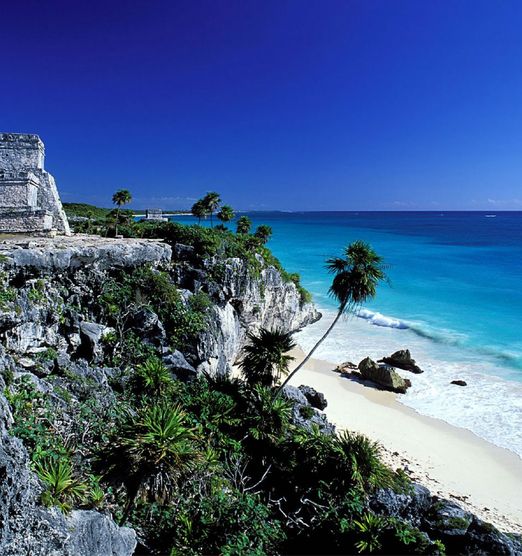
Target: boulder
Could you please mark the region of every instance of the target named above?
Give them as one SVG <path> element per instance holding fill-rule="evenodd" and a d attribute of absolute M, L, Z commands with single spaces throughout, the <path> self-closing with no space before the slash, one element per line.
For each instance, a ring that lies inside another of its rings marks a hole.
<path fill-rule="evenodd" d="M 380 365 L 374 361 L 369 356 L 360 362 L 358 367 L 363 379 L 371 381 L 375 383 L 382 388 L 391 391 L 399 393 L 406 393 L 407 388 L 411 386 L 411 382 L 408 380 L 401 377 L 394 369 L 394 368 L 387 365 Z"/>
<path fill-rule="evenodd" d="M 336 371 L 342 374 L 350 374 L 352 370 L 356 370 L 358 368 L 357 365 L 349 361 L 347 361 L 340 364 L 336 366 Z"/>
<path fill-rule="evenodd" d="M 171 354 L 165 355 L 163 358 L 163 362 L 166 366 L 178 379 L 183 380 L 190 380 L 196 376 L 197 372 L 195 368 L 187 362 L 186 358 L 181 352 L 176 350 Z"/>
<path fill-rule="evenodd" d="M 135 312 L 130 320 L 130 328 L 134 330 L 145 343 L 156 346 L 161 346 L 166 340 L 166 332 L 157 314 L 148 307 L 142 307 Z"/>
<path fill-rule="evenodd" d="M 312 407 L 320 410 L 324 410 L 327 406 L 327 401 L 323 393 L 317 391 L 313 388 L 309 386 L 305 385 L 298 386 L 298 388 L 305 397 Z"/>
<path fill-rule="evenodd" d="M 103 325 L 97 323 L 84 321 L 80 323 L 79 327 L 80 333 L 80 345 L 78 349 L 77 355 L 90 361 L 95 359 L 102 355 L 103 351 L 100 344 L 103 338 L 111 329 Z"/>
<path fill-rule="evenodd" d="M 286 385 L 282 390 L 282 396 L 288 400 L 297 403 L 301 405 L 311 405 L 307 399 L 300 389 L 294 386 L 290 385 Z"/>
<path fill-rule="evenodd" d="M 409 349 L 399 350 L 394 353 L 388 357 L 384 357 L 379 361 L 387 364 L 393 367 L 412 372 L 416 374 L 422 373 L 423 371 L 416 363 L 416 361 L 412 358 Z"/>
<path fill-rule="evenodd" d="M 451 384 L 462 386 L 467 386 L 467 382 L 459 379 L 460 380 L 455 380 L 451 381 Z"/>

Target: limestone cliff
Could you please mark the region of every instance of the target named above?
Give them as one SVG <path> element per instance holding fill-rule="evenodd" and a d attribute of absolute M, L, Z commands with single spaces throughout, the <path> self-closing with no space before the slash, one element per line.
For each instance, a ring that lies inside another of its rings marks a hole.
<path fill-rule="evenodd" d="M 295 330 L 320 317 L 312 304 L 303 304 L 295 284 L 284 280 L 279 271 L 265 264 L 257 275 L 240 259 L 219 260 L 215 257 L 198 265 L 191 262 L 190 249 L 179 245 L 172 260 L 172 248 L 159 241 L 126 239 L 119 240 L 77 236 L 72 238 L 7 240 L 0 243 L 0 475 L 0 553 L 8 555 L 26 554 L 91 556 L 111 554 L 121 556 L 132 555 L 136 545 L 136 534 L 130 529 L 117 526 L 111 517 L 94 510 L 77 510 L 65 515 L 57 509 L 44 507 L 40 501 L 42 485 L 31 468 L 29 454 L 20 439 L 10 433 L 13 426 L 13 415 L 4 393 L 7 381 L 28 380 L 36 392 L 47 392 L 60 409 L 64 402 L 57 393 L 66 390 L 70 408 L 64 412 L 64 434 L 74 435 L 82 425 L 74 411 L 83 398 L 95 400 L 102 419 L 104 405 L 114 395 L 109 385 L 117 370 L 102 367 L 101 347 L 107 328 L 99 309 L 99 296 L 106 281 L 118 271 L 128 272 L 139 267 L 160 268 L 171 276 L 185 300 L 205 287 L 213 303 L 207 314 L 207 325 L 194 344 L 183 353 L 169 349 L 162 324 L 148 307 L 135 308 L 132 318 L 133 331 L 158 341 L 172 369 L 178 372 L 209 371 L 215 373 L 228 373 L 243 344 L 246 329 L 264 326 Z M 88 391 L 81 392 L 82 384 L 88 384 Z"/>

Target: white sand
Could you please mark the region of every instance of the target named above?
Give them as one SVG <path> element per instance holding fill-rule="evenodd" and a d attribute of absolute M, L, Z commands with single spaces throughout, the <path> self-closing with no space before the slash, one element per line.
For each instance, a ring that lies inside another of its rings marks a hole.
<path fill-rule="evenodd" d="M 506 531 L 522 532 L 522 460 L 516 454 L 488 443 L 467 430 L 458 428 L 439 420 L 423 416 L 398 402 L 395 394 L 368 387 L 334 371 L 335 364 L 313 359 L 290 382 L 295 385 L 307 384 L 324 393 L 328 402 L 325 412 L 329 418 L 338 428 L 361 432 L 382 445 L 384 459 L 394 468 L 403 467 L 413 479 L 426 486 L 435 494 L 453 499 L 487 521 Z M 296 349 L 293 354 L 298 362 L 302 357 L 302 351 Z"/>

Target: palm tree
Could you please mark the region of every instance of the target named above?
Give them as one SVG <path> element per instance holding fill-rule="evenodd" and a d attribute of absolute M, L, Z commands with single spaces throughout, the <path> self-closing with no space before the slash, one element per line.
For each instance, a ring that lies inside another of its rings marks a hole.
<path fill-rule="evenodd" d="M 252 224 L 250 218 L 244 215 L 238 219 L 237 224 L 236 233 L 241 234 L 248 234 L 250 231 Z"/>
<path fill-rule="evenodd" d="M 270 238 L 272 234 L 272 229 L 270 226 L 266 225 L 262 225 L 258 226 L 254 234 L 256 238 L 260 239 L 263 244 L 266 244 Z"/>
<path fill-rule="evenodd" d="M 186 414 L 179 408 L 170 406 L 165 403 L 141 409 L 136 416 L 129 414 L 122 428 L 106 446 L 100 462 L 105 469 L 107 478 L 115 482 L 124 484 L 127 492 L 127 501 L 122 517 L 121 524 L 126 521 L 139 495 L 145 500 L 151 499 L 159 503 L 165 503 L 171 498 L 175 486 L 181 475 L 191 469 L 201 454 L 196 448 L 194 430 L 188 426 Z"/>
<path fill-rule="evenodd" d="M 280 329 L 270 330 L 261 327 L 258 334 L 250 332 L 247 335 L 249 342 L 243 349 L 243 357 L 239 365 L 247 383 L 251 385 L 260 384 L 264 386 L 271 386 L 279 381 L 282 375 L 287 374 L 289 363 L 295 359 L 287 353 L 296 346 L 292 339 L 292 335 L 288 332 L 284 332 Z"/>
<path fill-rule="evenodd" d="M 131 192 L 126 189 L 120 189 L 113 194 L 112 201 L 117 207 L 116 214 L 115 235 L 118 235 L 118 226 L 121 207 L 122 206 L 131 202 L 132 198 Z"/>
<path fill-rule="evenodd" d="M 207 214 L 207 212 L 203 199 L 200 199 L 192 206 L 191 211 L 193 215 L 194 216 L 198 218 L 198 225 L 200 224 L 201 220 L 201 218 L 205 218 Z"/>
<path fill-rule="evenodd" d="M 202 202 L 206 210 L 206 213 L 210 215 L 211 219 L 211 225 L 213 228 L 213 215 L 215 211 L 220 207 L 221 201 L 220 195 L 216 192 L 209 192 L 203 197 Z"/>
<path fill-rule="evenodd" d="M 227 205 L 223 205 L 221 208 L 220 212 L 218 212 L 217 217 L 223 224 L 229 222 L 233 219 L 235 215 L 233 210 L 231 206 Z"/>
<path fill-rule="evenodd" d="M 330 273 L 335 274 L 328 293 L 338 302 L 338 311 L 334 320 L 323 336 L 319 340 L 303 360 L 288 376 L 279 388 L 276 395 L 278 395 L 291 378 L 302 368 L 329 334 L 344 313 L 352 310 L 363 303 L 375 297 L 377 285 L 386 278 L 382 257 L 377 254 L 369 244 L 363 241 L 356 241 L 345 248 L 343 257 L 335 257 L 327 260 L 326 267 Z"/>

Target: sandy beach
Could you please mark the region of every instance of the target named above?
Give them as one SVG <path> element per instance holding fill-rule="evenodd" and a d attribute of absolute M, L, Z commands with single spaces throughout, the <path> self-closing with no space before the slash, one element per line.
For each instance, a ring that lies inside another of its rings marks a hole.
<path fill-rule="evenodd" d="M 499 448 L 468 431 L 451 425 L 443 421 L 423 416 L 398 402 L 394 393 L 383 391 L 367 386 L 334 371 L 336 364 L 311 358 L 307 364 L 290 382 L 295 385 L 307 384 L 324 393 L 329 404 L 325 411 L 330 421 L 339 428 L 361 432 L 382 444 L 384 460 L 395 469 L 399 467 L 404 468 L 411 478 L 427 487 L 435 494 L 452 499 L 487 521 L 492 523 L 502 530 L 522 533 L 522 460 L 515 453 Z M 296 363 L 304 357 L 300 348 L 293 351 Z"/>

